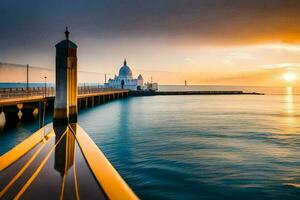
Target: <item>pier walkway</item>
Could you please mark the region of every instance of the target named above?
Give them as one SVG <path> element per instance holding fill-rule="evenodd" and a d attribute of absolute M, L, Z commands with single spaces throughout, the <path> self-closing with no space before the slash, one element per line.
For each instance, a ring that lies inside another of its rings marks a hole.
<path fill-rule="evenodd" d="M 49 124 L 32 135 L 7 153 L 0 157 L 0 199 L 102 199 L 138 199 L 101 151 L 78 124 L 70 124 L 64 127 L 58 127 L 54 128 Z"/>
<path fill-rule="evenodd" d="M 45 110 L 53 111 L 54 107 L 54 102 L 55 96 L 54 94 L 45 96 L 38 93 L 32 96 L 26 95 L 21 95 L 17 92 L 15 96 L 11 94 L 6 98 L 0 98 L 0 115 L 3 111 L 5 115 L 6 122 L 14 124 L 20 120 L 26 121 L 30 120 L 34 118 L 33 113 L 35 109 L 38 109 L 39 117 L 41 118 L 44 111 Z M 117 90 L 98 88 L 100 89 L 88 90 L 79 90 L 79 94 L 77 97 L 77 101 L 78 109 L 90 107 L 108 102 L 117 99 L 127 98 L 129 94 L 129 90 Z M 20 116 L 20 112 L 23 114 Z M 42 120 L 39 121 L 42 122 Z"/>
<path fill-rule="evenodd" d="M 54 100 L 55 96 L 55 90 L 52 88 L 47 88 L 45 93 L 45 88 L 29 88 L 31 89 L 27 90 L 24 88 L 4 88 L 0 89 L 0 106 L 10 105 L 14 105 L 24 103 L 30 103 L 34 102 Z M 124 96 L 128 96 L 128 90 L 120 90 L 107 88 L 107 89 L 103 88 L 91 87 L 78 87 L 78 99 L 82 99 L 95 97 L 104 96 L 106 99 L 124 97 Z"/>

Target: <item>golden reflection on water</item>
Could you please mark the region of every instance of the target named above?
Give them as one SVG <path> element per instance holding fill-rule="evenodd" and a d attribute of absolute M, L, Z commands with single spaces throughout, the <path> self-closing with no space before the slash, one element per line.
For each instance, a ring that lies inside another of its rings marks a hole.
<path fill-rule="evenodd" d="M 293 89 L 292 87 L 288 87 L 286 88 L 285 103 L 285 112 L 288 114 L 293 114 L 295 110 L 294 109 L 294 100 Z"/>
<path fill-rule="evenodd" d="M 291 87 L 287 87 L 286 90 L 285 101 L 285 105 L 284 105 L 285 107 L 284 112 L 289 116 L 293 116 L 294 112 L 295 114 L 294 101 L 293 88 Z"/>
<path fill-rule="evenodd" d="M 285 131 L 291 132 L 295 132 L 296 131 L 297 123 L 297 119 L 295 105 L 295 96 L 293 93 L 293 87 L 290 86 L 286 88 L 286 93 L 284 97 L 284 116 L 285 126 Z"/>

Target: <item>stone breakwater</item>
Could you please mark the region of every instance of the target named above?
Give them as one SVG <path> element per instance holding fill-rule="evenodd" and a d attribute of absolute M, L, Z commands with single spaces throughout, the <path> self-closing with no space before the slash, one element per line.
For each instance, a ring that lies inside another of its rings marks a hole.
<path fill-rule="evenodd" d="M 130 91 L 129 94 L 131 96 L 146 96 L 163 95 L 264 95 L 264 93 L 251 92 L 235 91 Z"/>

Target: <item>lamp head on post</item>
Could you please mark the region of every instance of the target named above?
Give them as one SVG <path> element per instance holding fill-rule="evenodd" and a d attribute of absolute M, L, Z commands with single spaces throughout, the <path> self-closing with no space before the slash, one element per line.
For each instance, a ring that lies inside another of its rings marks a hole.
<path fill-rule="evenodd" d="M 66 29 L 64 33 L 65 33 L 66 39 L 67 40 L 69 40 L 69 36 L 70 32 L 68 31 L 68 27 L 66 25 Z"/>

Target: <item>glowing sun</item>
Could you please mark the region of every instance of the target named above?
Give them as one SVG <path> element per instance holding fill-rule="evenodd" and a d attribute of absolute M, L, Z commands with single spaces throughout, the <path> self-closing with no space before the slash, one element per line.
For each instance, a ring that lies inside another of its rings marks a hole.
<path fill-rule="evenodd" d="M 283 75 L 283 79 L 288 82 L 290 82 L 290 83 L 295 81 L 297 79 L 297 75 L 293 72 L 287 72 Z"/>

